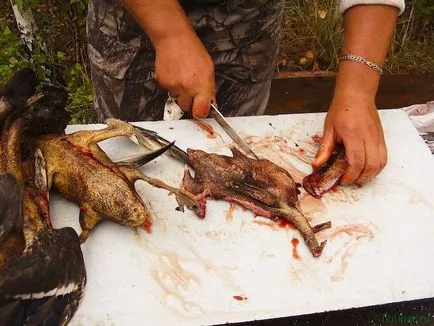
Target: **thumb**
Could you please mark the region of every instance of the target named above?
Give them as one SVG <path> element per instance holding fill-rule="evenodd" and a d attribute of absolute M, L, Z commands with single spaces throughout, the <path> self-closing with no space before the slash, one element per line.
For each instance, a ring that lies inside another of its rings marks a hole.
<path fill-rule="evenodd" d="M 334 132 L 333 128 L 326 128 L 324 132 L 324 134 L 322 138 L 321 146 L 318 151 L 316 157 L 312 163 L 313 168 L 317 168 L 323 165 L 327 162 L 333 151 L 335 145 Z"/>
<path fill-rule="evenodd" d="M 208 97 L 201 95 L 197 94 L 199 95 L 194 96 L 193 101 L 192 110 L 192 114 L 194 118 L 205 118 L 208 116 L 210 109 L 211 103 L 211 99 Z"/>

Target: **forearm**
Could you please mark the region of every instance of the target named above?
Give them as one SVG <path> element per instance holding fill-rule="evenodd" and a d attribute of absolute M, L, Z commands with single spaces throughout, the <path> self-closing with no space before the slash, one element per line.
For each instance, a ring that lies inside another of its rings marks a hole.
<path fill-rule="evenodd" d="M 344 19 L 344 41 L 342 51 L 343 54 L 353 54 L 361 56 L 381 66 L 383 64 L 388 51 L 391 40 L 398 16 L 398 8 L 393 6 L 381 5 L 363 5 L 352 7 L 345 12 Z M 335 92 L 344 93 L 351 95 L 356 91 L 360 94 L 364 94 L 369 97 L 375 97 L 379 82 L 380 77 L 379 73 L 366 65 L 351 61 L 344 61 L 340 63 Z"/>
<path fill-rule="evenodd" d="M 153 0 L 122 0 L 125 7 L 149 37 L 155 48 L 157 48 L 163 42 L 168 41 L 172 42 L 184 37 L 191 38 L 197 38 L 193 28 L 178 1 L 174 0 L 157 1 Z"/>

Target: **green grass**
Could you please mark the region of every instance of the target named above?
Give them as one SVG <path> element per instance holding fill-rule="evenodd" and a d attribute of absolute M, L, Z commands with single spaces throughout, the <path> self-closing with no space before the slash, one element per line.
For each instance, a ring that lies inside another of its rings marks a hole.
<path fill-rule="evenodd" d="M 342 19 L 335 1 L 325 0 L 306 1 L 300 0 L 287 1 L 284 10 L 284 28 L 283 39 L 281 45 L 281 66 L 289 70 L 334 70 L 337 65 L 337 59 L 342 41 Z M 282 60 L 286 60 L 286 65 L 282 64 Z"/>
<path fill-rule="evenodd" d="M 284 35 L 281 46 L 280 69 L 289 71 L 298 70 L 325 70 L 336 71 L 338 63 L 338 57 L 343 36 L 342 17 L 339 12 L 338 2 L 333 0 L 295 0 L 286 2 L 285 6 Z M 417 73 L 434 72 L 434 5 L 430 5 L 430 0 L 408 0 L 406 4 L 406 10 L 399 18 L 385 66 L 385 73 Z"/>

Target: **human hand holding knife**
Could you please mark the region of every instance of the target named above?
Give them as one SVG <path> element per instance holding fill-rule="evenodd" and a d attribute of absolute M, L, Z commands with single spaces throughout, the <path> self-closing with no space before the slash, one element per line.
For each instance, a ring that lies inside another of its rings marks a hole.
<path fill-rule="evenodd" d="M 250 147 L 232 127 L 221 113 L 213 103 L 211 103 L 211 109 L 209 114 L 220 126 L 227 134 L 245 153 L 250 155 L 257 159 L 259 159 Z M 183 114 L 182 109 L 178 106 L 176 102 L 176 98 L 172 98 L 170 94 L 166 103 L 164 114 L 164 120 L 177 120 L 181 118 Z"/>

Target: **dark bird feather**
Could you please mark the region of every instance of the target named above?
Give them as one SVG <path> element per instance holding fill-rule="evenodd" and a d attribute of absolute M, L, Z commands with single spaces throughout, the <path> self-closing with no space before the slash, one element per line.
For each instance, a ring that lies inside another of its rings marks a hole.
<path fill-rule="evenodd" d="M 63 133 L 69 121 L 69 115 L 66 109 L 68 98 L 68 94 L 66 89 L 60 87 L 46 86 L 42 90 L 43 97 L 36 103 L 32 109 L 25 111 L 24 116 L 24 133 L 28 136 L 32 137 L 44 134 L 52 134 Z"/>
<path fill-rule="evenodd" d="M 82 297 L 86 279 L 85 267 L 78 236 L 72 228 L 64 228 L 62 229 L 47 229 L 40 233 L 31 247 L 21 256 L 0 267 L 0 320 L 6 325 L 65 325 L 72 317 Z"/>
<path fill-rule="evenodd" d="M 79 238 L 75 230 L 69 227 L 58 229 L 54 229 L 45 223 L 34 223 L 44 219 L 44 209 L 49 209 L 40 205 L 40 202 L 34 200 L 33 197 L 40 198 L 47 195 L 48 188 L 46 174 L 46 165 L 40 150 L 36 150 L 34 156 L 34 180 L 33 185 L 25 185 L 24 190 L 25 196 L 18 197 L 18 206 L 23 206 L 23 213 L 25 222 L 24 231 L 27 245 L 25 251 L 19 256 L 8 261 L 0 266 L 0 325 L 29 325 L 66 325 L 74 314 L 82 298 L 86 281 L 86 272 Z M 12 177 L 10 183 L 12 188 L 19 188 L 18 182 Z M 0 203 L 4 202 L 8 194 L 0 191 Z M 31 208 L 36 206 L 36 210 Z"/>
<path fill-rule="evenodd" d="M 5 173 L 0 175 L 0 245 L 1 245 L 11 230 L 21 230 L 24 222 L 23 217 L 21 199 L 21 190 L 15 179 L 10 173 Z"/>
<path fill-rule="evenodd" d="M 0 175 L 0 225 L 9 228 L 10 221 L 15 220 L 18 227 L 22 226 L 22 231 L 25 244 L 24 248 L 11 240 L 12 232 L 6 233 L 4 243 L 8 243 L 7 251 L 0 244 L 0 259 L 6 253 L 0 261 L 0 326 L 31 325 L 66 325 L 74 314 L 81 300 L 86 282 L 86 272 L 79 237 L 73 228 L 53 229 L 51 225 L 48 200 L 48 187 L 46 165 L 41 151 L 37 148 L 32 148 L 23 162 L 22 154 L 23 115 L 28 106 L 27 96 L 32 92 L 28 79 L 23 77 L 33 74 L 26 70 L 17 73 L 8 85 L 0 103 L 7 103 L 2 112 L 7 120 L 0 119 L 1 140 L 0 145 L 0 173 L 11 173 Z M 36 110 L 27 122 L 34 124 L 46 119 L 53 123 L 57 118 L 44 110 L 64 108 L 65 97 L 56 90 L 50 89 L 46 98 L 36 106 Z M 46 127 L 56 127 L 55 123 L 47 126 L 35 126 L 35 133 L 47 131 Z"/>
<path fill-rule="evenodd" d="M 25 68 L 15 73 L 9 80 L 0 93 L 0 120 L 4 118 L 4 115 L 17 108 L 24 108 L 26 104 L 28 99 L 34 94 L 39 83 L 36 73 L 30 68 Z"/>

